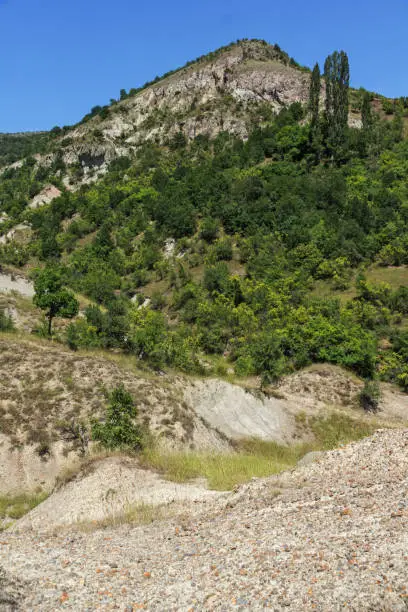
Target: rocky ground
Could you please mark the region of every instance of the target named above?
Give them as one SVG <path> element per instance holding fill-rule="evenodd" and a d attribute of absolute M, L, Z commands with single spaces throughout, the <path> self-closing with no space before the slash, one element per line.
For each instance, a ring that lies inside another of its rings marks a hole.
<path fill-rule="evenodd" d="M 255 610 L 264 608 L 302 610 L 407 610 L 408 533 L 408 430 L 380 430 L 372 437 L 338 450 L 318 455 L 291 472 L 267 479 L 251 482 L 234 493 L 185 506 L 182 515 L 146 526 L 124 526 L 83 533 L 72 528 L 49 533 L 38 531 L 4 532 L 0 537 L 0 563 L 6 572 L 0 572 L 0 610 L 57 610 L 61 608 L 76 610 Z"/>

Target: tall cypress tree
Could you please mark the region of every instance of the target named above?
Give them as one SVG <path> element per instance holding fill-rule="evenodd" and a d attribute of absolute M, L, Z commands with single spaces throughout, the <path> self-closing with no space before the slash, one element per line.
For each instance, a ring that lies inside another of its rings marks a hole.
<path fill-rule="evenodd" d="M 311 77 L 309 93 L 309 112 L 311 116 L 311 125 L 313 129 L 318 124 L 319 116 L 319 102 L 321 87 L 321 77 L 320 68 L 318 63 L 316 63 L 312 72 Z"/>
<path fill-rule="evenodd" d="M 340 157 L 344 146 L 347 132 L 349 80 L 350 79 L 349 64 L 347 55 L 344 51 L 336 52 L 328 56 L 325 62 L 324 73 L 326 88 L 326 102 L 325 106 L 327 127 L 327 144 L 329 149 L 334 157 Z"/>
<path fill-rule="evenodd" d="M 310 142 L 311 148 L 315 156 L 315 163 L 320 160 L 322 145 L 322 138 L 321 127 L 319 119 L 319 106 L 321 87 L 321 74 L 319 64 L 316 63 L 312 72 L 309 91 L 309 101 L 308 108 L 310 116 Z"/>

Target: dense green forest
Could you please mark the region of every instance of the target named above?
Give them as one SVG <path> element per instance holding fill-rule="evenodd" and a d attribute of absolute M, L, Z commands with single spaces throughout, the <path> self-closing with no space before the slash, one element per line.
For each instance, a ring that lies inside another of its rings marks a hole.
<path fill-rule="evenodd" d="M 187 372 L 224 374 L 231 368 L 237 376 L 261 375 L 262 385 L 314 362 L 329 362 L 345 366 L 363 377 L 395 381 L 408 390 L 408 281 L 383 283 L 381 271 L 408 265 L 408 141 L 404 137 L 404 103 L 395 105 L 392 116 L 382 119 L 374 110 L 371 95 L 363 91 L 353 94 L 362 116 L 362 127 L 348 127 L 348 112 L 350 101 L 348 59 L 345 53 L 335 53 L 327 59 L 324 71 L 326 91 L 324 109 L 321 100 L 321 77 L 318 65 L 311 74 L 309 108 L 296 103 L 255 128 L 246 142 L 224 132 L 213 140 L 200 136 L 188 143 L 181 132 L 162 147 L 146 143 L 134 158 L 121 157 L 113 162 L 102 181 L 73 193 L 66 191 L 49 205 L 37 210 L 27 210 L 27 199 L 37 193 L 46 180 L 63 188 L 59 177 L 64 165 L 58 157 L 49 169 L 38 168 L 30 157 L 21 168 L 5 170 L 0 182 L 1 209 L 8 215 L 7 228 L 20 221 L 29 222 L 34 232 L 30 243 L 0 246 L 0 262 L 17 266 L 39 265 L 59 276 L 60 282 L 90 300 L 83 317 L 76 317 L 67 327 L 65 340 L 73 350 L 82 347 L 117 348 L 133 354 L 157 368 L 174 367 Z"/>
<path fill-rule="evenodd" d="M 0 167 L 10 164 L 37 153 L 45 153 L 54 137 L 59 133 L 59 129 L 55 128 L 49 132 L 36 132 L 28 133 L 6 134 L 0 134 Z"/>

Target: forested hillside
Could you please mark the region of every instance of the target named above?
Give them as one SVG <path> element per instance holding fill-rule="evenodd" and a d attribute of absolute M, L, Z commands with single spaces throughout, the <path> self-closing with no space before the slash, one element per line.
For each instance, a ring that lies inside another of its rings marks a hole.
<path fill-rule="evenodd" d="M 134 153 L 114 159 L 102 179 L 71 191 L 62 179 L 65 163 L 55 155 L 47 166 L 39 165 L 28 156 L 20 168 L 7 168 L 0 177 L 0 212 L 5 213 L 0 230 L 4 235 L 19 222 L 31 227 L 29 239 L 22 243 L 11 240 L 0 246 L 0 262 L 25 270 L 42 269 L 34 273 L 38 293 L 44 286 L 57 293 L 64 286 L 89 298 L 85 316 L 75 318 L 75 306 L 65 312 L 73 318 L 61 339 L 72 348 L 99 347 L 122 349 L 158 368 L 169 366 L 188 372 L 226 374 L 230 369 L 238 376 L 261 375 L 262 385 L 314 362 L 329 362 L 350 368 L 363 378 L 393 380 L 408 389 L 408 144 L 404 131 L 404 99 L 388 107 L 363 90 L 350 92 L 348 58 L 344 52 L 329 55 L 321 77 L 318 65 L 310 75 L 309 102 L 284 105 L 277 115 L 264 109 L 251 115 L 251 131 L 247 139 L 222 130 L 214 139 L 201 134 L 190 141 L 181 128 L 164 145 L 148 141 Z M 61 189 L 62 195 L 43 207 L 31 208 L 26 205 L 48 182 Z M 360 121 L 349 122 L 352 104 Z M 49 313 L 51 306 L 37 298 L 37 304 Z M 71 175 L 81 175 L 81 166 L 72 166 Z M 61 306 L 52 316 L 65 313 Z"/>

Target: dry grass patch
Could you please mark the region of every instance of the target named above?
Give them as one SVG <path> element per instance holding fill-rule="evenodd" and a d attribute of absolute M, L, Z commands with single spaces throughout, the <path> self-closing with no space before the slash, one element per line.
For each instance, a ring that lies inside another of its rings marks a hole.
<path fill-rule="evenodd" d="M 287 447 L 273 443 L 254 441 L 241 442 L 237 452 L 229 454 L 220 454 L 193 452 L 183 452 L 163 453 L 154 449 L 146 449 L 141 456 L 141 463 L 146 467 L 158 470 L 168 479 L 179 483 L 186 482 L 199 478 L 205 478 L 210 489 L 225 491 L 233 488 L 248 481 L 253 477 L 264 477 L 281 472 L 294 466 L 306 450 L 302 447 Z"/>
<path fill-rule="evenodd" d="M 307 422 L 316 440 L 315 444 L 317 450 L 329 450 L 348 443 L 362 439 L 371 435 L 379 428 L 385 426 L 380 421 L 374 418 L 354 418 L 344 413 L 338 412 L 334 412 L 328 416 L 310 417 Z"/>
<path fill-rule="evenodd" d="M 373 266 L 366 270 L 366 276 L 368 281 L 374 283 L 379 283 L 383 282 L 389 284 L 394 290 L 399 288 L 401 286 L 408 286 L 408 266 L 391 266 L 387 267 Z"/>
<path fill-rule="evenodd" d="M 39 493 L 31 495 L 27 494 L 22 494 L 15 496 L 0 496 L 0 519 L 10 519 L 17 520 L 26 514 L 42 502 L 48 497 L 48 493 Z"/>
<path fill-rule="evenodd" d="M 132 395 L 138 408 L 140 424 L 149 418 L 151 428 L 158 434 L 166 435 L 166 428 L 158 422 L 158 416 L 163 409 L 172 423 L 180 419 L 180 426 L 176 432 L 177 439 L 185 436 L 189 439 L 192 434 L 191 418 L 182 404 L 181 378 L 169 374 L 166 381 L 151 371 L 140 369 L 135 357 L 101 351 L 88 352 L 80 351 L 74 353 L 57 343 L 33 337 L 29 339 L 17 333 L 12 335 L 0 334 L 0 368 L 2 372 L 0 383 L 0 417 L 9 435 L 19 435 L 24 442 L 32 439 L 27 437 L 31 431 L 42 431 L 52 440 L 61 438 L 58 426 L 59 421 L 88 423 L 91 416 L 97 418 L 103 414 L 106 401 L 104 389 L 112 389 L 123 383 Z"/>
<path fill-rule="evenodd" d="M 179 506 L 166 504 L 156 505 L 142 503 L 127 506 L 122 512 L 112 515 L 100 520 L 88 521 L 76 523 L 73 527 L 82 532 L 89 533 L 102 529 L 119 527 L 123 525 L 131 525 L 135 526 L 142 525 L 147 525 L 160 520 L 165 520 L 181 513 L 183 509 Z"/>
<path fill-rule="evenodd" d="M 180 483 L 199 478 L 205 478 L 210 489 L 226 491 L 246 482 L 253 477 L 267 477 L 294 467 L 306 453 L 315 450 L 329 450 L 359 439 L 372 435 L 377 428 L 386 426 L 374 418 L 354 418 L 342 412 L 334 412 L 326 416 L 299 418 L 299 424 L 312 433 L 315 441 L 288 446 L 258 439 L 240 440 L 235 446 L 235 452 L 231 454 L 190 452 L 178 452 L 164 453 L 154 448 L 145 449 L 139 459 L 144 467 L 157 470 L 167 479 Z"/>

